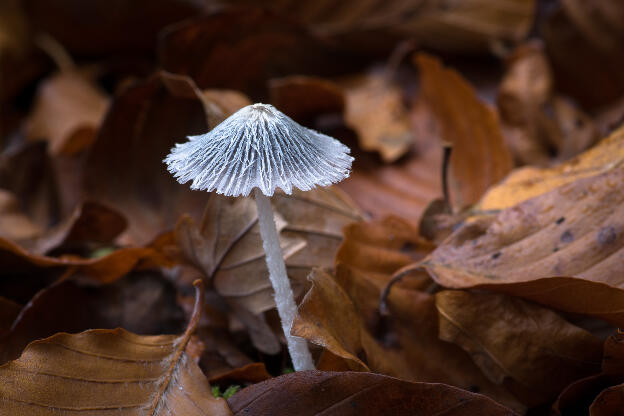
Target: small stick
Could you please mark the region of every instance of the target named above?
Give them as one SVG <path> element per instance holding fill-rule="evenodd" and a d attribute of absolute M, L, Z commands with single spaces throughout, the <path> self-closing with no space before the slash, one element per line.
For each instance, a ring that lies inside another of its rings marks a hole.
<path fill-rule="evenodd" d="M 389 312 L 387 304 L 387 299 L 389 295 L 390 291 L 392 287 L 406 276 L 419 269 L 424 268 L 423 263 L 418 263 L 414 265 L 409 265 L 402 268 L 397 271 L 392 277 L 381 293 L 379 301 L 379 312 L 381 316 L 385 316 L 389 315 Z"/>
<path fill-rule="evenodd" d="M 443 158 L 441 170 L 442 186 L 443 196 L 444 202 L 446 206 L 449 213 L 452 212 L 448 179 L 448 173 L 450 165 L 450 159 L 452 152 L 453 144 L 449 142 L 443 142 L 442 146 L 443 150 Z"/>

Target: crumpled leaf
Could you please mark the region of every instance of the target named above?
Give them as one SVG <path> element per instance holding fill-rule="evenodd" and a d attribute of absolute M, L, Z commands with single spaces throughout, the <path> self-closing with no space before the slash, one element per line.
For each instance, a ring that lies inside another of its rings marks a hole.
<path fill-rule="evenodd" d="M 622 165 L 624 158 L 624 126 L 615 131 L 609 136 L 590 149 L 573 159 L 552 168 L 544 168 L 526 167 L 514 170 L 503 182 L 489 189 L 479 203 L 477 208 L 484 211 L 505 209 L 536 196 L 543 194 L 563 185 L 585 178 L 603 173 Z"/>
<path fill-rule="evenodd" d="M 165 70 L 190 76 L 195 80 L 200 88 L 224 88 L 242 91 L 257 100 L 267 97 L 266 82 L 270 79 L 294 74 L 301 75 L 328 75 L 343 72 L 358 61 L 343 51 L 339 52 L 332 44 L 320 40 L 301 26 L 270 11 L 254 7 L 221 10 L 203 17 L 173 25 L 165 30 L 160 40 L 159 51 L 160 63 Z"/>
<path fill-rule="evenodd" d="M 437 309 L 439 313 L 441 339 L 459 345 L 470 354 L 473 360 L 490 380 L 498 384 L 503 384 L 526 404 L 532 406 L 552 400 L 566 386 L 575 380 L 597 373 L 602 354 L 602 342 L 588 332 L 567 322 L 553 311 L 520 299 L 498 294 L 460 291 L 442 291 L 435 295 Z"/>
<path fill-rule="evenodd" d="M 432 415 L 436 414 L 453 415 L 512 415 L 516 414 L 484 396 L 441 384 L 413 383 L 372 373 L 304 371 L 282 376 L 256 384 L 240 391 L 227 401 L 234 415 L 258 414 L 287 415 L 349 415 L 354 414 L 365 415 L 382 414 L 405 415 Z"/>
<path fill-rule="evenodd" d="M 0 405 L 2 412 L 10 414 L 61 415 L 81 413 L 92 415 L 114 412 L 132 415 L 152 414 L 157 415 L 174 414 L 197 415 L 230 415 L 226 401 L 212 397 L 208 382 L 197 365 L 187 355 L 186 348 L 199 318 L 200 308 L 203 297 L 198 295 L 194 318 L 184 334 L 180 336 L 168 335 L 140 336 L 121 329 L 111 330 L 94 329 L 78 334 L 59 333 L 49 338 L 31 343 L 19 358 L 0 367 L 0 391 L 3 399 Z"/>
<path fill-rule="evenodd" d="M 93 142 L 108 105 L 108 97 L 98 88 L 82 73 L 76 70 L 56 74 L 45 80 L 39 87 L 35 101 L 34 108 L 27 124 L 26 135 L 31 140 L 43 140 L 48 142 L 48 151 L 53 155 L 63 154 L 68 155 L 75 154 L 85 149 Z"/>
<path fill-rule="evenodd" d="M 408 112 L 404 103 L 401 89 L 390 81 L 385 73 L 371 73 L 367 75 L 352 77 L 344 80 L 341 84 L 344 89 L 346 103 L 344 116 L 346 125 L 350 127 L 357 133 L 360 147 L 366 151 L 378 151 L 385 163 L 393 162 L 405 154 L 411 146 L 414 139 Z"/>
<path fill-rule="evenodd" d="M 450 187 L 453 207 L 460 209 L 477 202 L 490 186 L 502 179 L 513 167 L 510 153 L 504 142 L 499 123 L 495 112 L 478 99 L 474 90 L 456 71 L 444 68 L 439 60 L 426 54 L 418 54 L 416 59 L 421 75 L 421 83 L 425 100 L 435 116 L 440 128 L 442 140 L 452 144 Z"/>
<path fill-rule="evenodd" d="M 128 88 L 114 100 L 87 158 L 84 190 L 88 197 L 120 210 L 127 219 L 129 226 L 123 242 L 143 245 L 154 239 L 159 233 L 172 228 L 182 213 L 188 213 L 198 218 L 208 197 L 207 193 L 191 191 L 187 186 L 180 185 L 167 171 L 162 161 L 176 142 L 184 141 L 186 136 L 204 133 L 208 130 L 208 116 L 217 116 L 218 107 L 209 105 L 190 78 L 159 72 L 145 81 L 139 82 Z"/>

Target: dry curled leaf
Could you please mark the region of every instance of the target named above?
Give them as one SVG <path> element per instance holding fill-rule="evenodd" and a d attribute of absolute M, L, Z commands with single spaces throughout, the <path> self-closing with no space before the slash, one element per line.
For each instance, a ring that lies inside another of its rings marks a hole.
<path fill-rule="evenodd" d="M 603 349 L 601 341 L 586 331 L 567 322 L 553 311 L 520 299 L 498 294 L 457 291 L 443 291 L 436 294 L 436 307 L 439 313 L 441 339 L 458 345 L 468 352 L 487 377 L 495 383 L 504 385 L 527 405 L 537 405 L 553 399 L 562 389 L 573 381 L 597 373 Z M 548 378 L 548 383 L 543 383 Z"/>
<path fill-rule="evenodd" d="M 357 133 L 360 147 L 367 151 L 378 151 L 385 163 L 394 162 L 408 151 L 414 140 L 408 111 L 404 103 L 402 92 L 398 86 L 393 84 L 384 73 L 372 73 L 367 75 L 354 77 L 343 80 L 342 84 L 344 91 L 346 104 L 344 117 L 346 125 L 350 127 Z"/>
<path fill-rule="evenodd" d="M 27 125 L 26 134 L 30 140 L 43 140 L 48 142 L 48 151 L 53 155 L 70 155 L 75 154 L 87 148 L 93 142 L 108 105 L 108 97 L 83 74 L 75 70 L 56 74 L 46 80 L 39 87 L 33 110 Z"/>
<path fill-rule="evenodd" d="M 307 371 L 286 375 L 256 384 L 241 391 L 228 400 L 230 406 L 234 415 L 260 414 L 283 415 L 369 415 L 387 414 L 398 415 L 442 415 L 455 416 L 488 415 L 495 416 L 500 415 L 511 416 L 516 414 L 484 396 L 441 384 L 413 383 L 373 373 L 335 372 Z"/>
<path fill-rule="evenodd" d="M 605 283 L 615 287 L 624 287 L 624 282 L 618 268 L 624 255 L 624 191 L 618 186 L 624 179 L 624 167 L 617 167 L 604 173 L 571 182 L 544 194 L 504 210 L 497 215 L 482 217 L 463 226 L 455 232 L 424 261 L 425 266 L 440 284 L 447 287 L 468 287 L 477 285 L 522 282 L 553 276 L 567 276 Z"/>
<path fill-rule="evenodd" d="M 0 367 L 1 393 L 3 398 L 0 408 L 6 414 L 65 415 L 80 413 L 92 415 L 105 414 L 112 412 L 133 415 L 151 414 L 156 415 L 174 414 L 195 415 L 231 415 L 226 401 L 212 397 L 209 384 L 199 368 L 187 355 L 186 348 L 197 323 L 203 296 L 198 295 L 193 320 L 182 336 L 166 335 L 140 336 L 121 329 L 111 330 L 91 330 L 78 334 L 59 333 L 49 338 L 31 343 L 19 358 Z"/>
<path fill-rule="evenodd" d="M 287 76 L 289 77 L 278 78 L 270 80 L 269 85 L 269 90 L 270 102 L 277 108 L 301 124 L 309 124 L 316 116 L 326 114 L 342 114 L 345 107 L 345 99 L 343 91 L 338 84 L 321 78 L 308 76 Z"/>
<path fill-rule="evenodd" d="M 620 128 L 592 148 L 571 160 L 551 168 L 526 167 L 514 170 L 503 182 L 489 189 L 476 207 L 483 211 L 500 210 L 513 206 L 521 202 L 550 191 L 558 187 L 580 179 L 590 177 L 610 170 L 622 165 L 624 158 L 624 128 Z"/>
<path fill-rule="evenodd" d="M 92 287 L 68 279 L 54 284 L 41 290 L 33 296 L 9 325 L 9 330 L 0 340 L 0 364 L 18 358 L 24 349 L 30 342 L 48 337 L 59 332 L 75 333 L 92 328 L 113 328 L 120 327 L 142 335 L 178 332 L 183 329 L 182 314 L 175 302 L 175 297 L 167 281 L 158 273 L 133 272 L 112 284 Z"/>
<path fill-rule="evenodd" d="M 495 112 L 478 99 L 474 90 L 456 71 L 444 68 L 439 60 L 426 54 L 418 54 L 416 59 L 421 75 L 421 81 L 425 100 L 435 116 L 440 128 L 442 139 L 452 144 L 453 148 L 451 159 L 451 193 L 453 206 L 460 209 L 477 202 L 490 186 L 504 178 L 513 167 L 511 155 L 504 142 L 499 123 Z"/>
<path fill-rule="evenodd" d="M 115 98 L 86 160 L 84 192 L 93 199 L 120 210 L 128 220 L 128 229 L 124 241 L 140 245 L 150 242 L 160 233 L 173 227 L 181 214 L 186 212 L 198 218 L 209 194 L 201 192 L 194 192 L 176 182 L 167 171 L 162 161 L 176 142 L 183 141 L 186 136 L 204 133 L 209 129 L 209 117 L 218 115 L 219 107 L 210 106 L 190 78 L 159 72 L 147 80 L 136 83 Z"/>
<path fill-rule="evenodd" d="M 442 194 L 440 176 L 442 157 L 442 150 L 440 144 L 431 128 L 431 116 L 420 102 L 412 110 L 412 118 L 415 141 L 407 154 L 400 160 L 392 164 L 386 164 L 379 161 L 367 154 L 356 154 L 351 176 L 337 185 L 353 198 L 363 211 L 376 218 L 382 218 L 391 215 L 397 215 L 408 220 L 413 224 L 417 224 L 428 203 Z"/>

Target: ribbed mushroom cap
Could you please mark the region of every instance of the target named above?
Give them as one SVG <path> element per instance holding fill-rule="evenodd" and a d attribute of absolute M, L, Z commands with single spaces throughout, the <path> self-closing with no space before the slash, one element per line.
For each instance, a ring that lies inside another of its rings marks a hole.
<path fill-rule="evenodd" d="M 266 196 L 271 196 L 278 187 L 289 195 L 294 187 L 306 191 L 318 185 L 325 186 L 339 182 L 349 176 L 353 157 L 349 156 L 350 149 L 335 139 L 302 126 L 272 106 L 265 104 L 254 104 L 242 108 L 205 135 L 190 136 L 188 142 L 176 145 L 165 159 L 168 169 L 181 184 L 192 180 L 191 189 L 212 191 L 229 196 L 247 195 L 257 186 Z"/>

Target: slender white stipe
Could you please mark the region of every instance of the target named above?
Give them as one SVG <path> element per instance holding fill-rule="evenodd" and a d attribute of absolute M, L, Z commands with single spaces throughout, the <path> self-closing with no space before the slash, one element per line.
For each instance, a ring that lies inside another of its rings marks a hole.
<path fill-rule="evenodd" d="M 259 224 L 271 283 L 275 292 L 275 300 L 295 371 L 315 369 L 306 340 L 291 335 L 290 331 L 296 312 L 296 304 L 287 274 L 269 197 L 279 188 L 289 195 L 294 187 L 307 192 L 318 185 L 327 186 L 340 181 L 348 177 L 353 159 L 349 154 L 351 150 L 335 139 L 301 126 L 269 104 L 253 104 L 238 111 L 206 134 L 190 137 L 188 142 L 176 145 L 165 159 L 168 169 L 181 184 L 192 180 L 191 189 L 212 191 L 229 196 L 247 196 L 253 189 L 258 210 Z"/>

